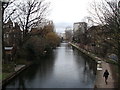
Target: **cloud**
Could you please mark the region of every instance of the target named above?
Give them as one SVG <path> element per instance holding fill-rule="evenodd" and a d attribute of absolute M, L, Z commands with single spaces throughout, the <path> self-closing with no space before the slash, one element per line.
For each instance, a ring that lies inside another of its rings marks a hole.
<path fill-rule="evenodd" d="M 65 22 L 57 22 L 59 23 L 55 23 L 56 32 L 60 32 L 58 33 L 63 32 L 64 32 L 66 27 L 72 27 L 73 23 Z"/>
<path fill-rule="evenodd" d="M 63 31 L 63 28 L 65 31 L 66 26 L 71 25 L 73 25 L 74 22 L 78 22 L 82 21 L 82 19 L 86 16 L 88 16 L 88 12 L 87 10 L 89 5 L 89 1 L 90 2 L 94 0 L 47 0 L 51 2 L 51 5 L 52 9 L 51 13 L 49 17 L 49 19 L 53 20 L 53 22 L 54 22 L 56 26 L 56 29 L 59 33 L 59 31 Z"/>

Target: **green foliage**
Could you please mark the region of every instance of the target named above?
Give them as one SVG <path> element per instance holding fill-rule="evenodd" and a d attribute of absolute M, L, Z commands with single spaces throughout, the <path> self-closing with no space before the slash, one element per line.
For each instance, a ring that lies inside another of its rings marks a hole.
<path fill-rule="evenodd" d="M 2 73 L 2 79 L 0 77 L 0 80 L 4 80 L 4 79 L 8 78 L 11 74 L 12 73 Z"/>

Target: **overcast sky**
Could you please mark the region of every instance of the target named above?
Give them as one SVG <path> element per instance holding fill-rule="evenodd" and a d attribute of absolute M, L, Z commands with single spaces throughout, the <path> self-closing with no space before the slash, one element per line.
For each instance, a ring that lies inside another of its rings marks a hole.
<path fill-rule="evenodd" d="M 84 17 L 89 15 L 88 10 L 86 9 L 88 9 L 90 5 L 89 4 L 94 0 L 48 0 L 51 2 L 51 6 L 52 10 L 51 9 L 50 14 L 48 18 L 54 22 L 56 29 L 57 32 L 64 32 L 65 28 L 68 26 L 74 27 L 72 26 L 74 22 L 78 22 L 83 21 L 83 19 Z"/>

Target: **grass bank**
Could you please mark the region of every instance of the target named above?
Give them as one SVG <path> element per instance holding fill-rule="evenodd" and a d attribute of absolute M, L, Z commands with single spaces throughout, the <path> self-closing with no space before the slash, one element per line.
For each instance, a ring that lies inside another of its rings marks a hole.
<path fill-rule="evenodd" d="M 31 62 L 26 61 L 25 59 L 19 59 L 21 58 L 14 60 L 14 63 L 13 61 L 5 64 L 2 64 L 2 74 L 0 74 L 0 80 L 2 80 L 3 81 L 11 76 L 13 75 L 11 74 L 14 74 L 16 72 L 15 69 L 17 65 L 29 65 Z M 16 66 L 15 67 L 15 65 L 16 65 Z"/>

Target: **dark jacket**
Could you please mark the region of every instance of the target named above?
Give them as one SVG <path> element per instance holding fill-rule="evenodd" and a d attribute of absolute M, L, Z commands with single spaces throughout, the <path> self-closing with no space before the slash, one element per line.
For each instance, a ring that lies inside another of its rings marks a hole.
<path fill-rule="evenodd" d="M 108 71 L 105 71 L 103 75 L 103 77 L 108 77 L 109 73 Z"/>

